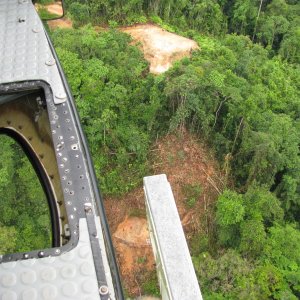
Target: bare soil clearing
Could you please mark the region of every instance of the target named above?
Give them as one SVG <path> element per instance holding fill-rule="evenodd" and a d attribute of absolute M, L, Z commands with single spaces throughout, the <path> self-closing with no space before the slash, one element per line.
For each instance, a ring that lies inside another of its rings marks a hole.
<path fill-rule="evenodd" d="M 179 213 L 186 236 L 188 240 L 197 233 L 202 232 L 208 232 L 210 225 L 210 210 L 220 191 L 224 190 L 224 185 L 223 180 L 224 176 L 213 156 L 205 145 L 200 143 L 198 138 L 185 131 L 182 133 L 168 135 L 156 142 L 152 150 L 153 155 L 150 159 L 153 167 L 152 174 L 158 174 L 165 173 L 172 187 Z M 118 262 L 121 270 L 121 275 L 125 288 L 130 294 L 136 296 L 140 295 L 140 287 L 143 281 L 147 278 L 147 274 L 151 274 L 155 269 L 155 265 L 152 250 L 148 245 L 149 237 L 145 213 L 144 195 L 142 186 L 120 198 L 107 198 L 105 201 L 105 206 L 111 230 L 113 233 L 113 240 L 117 255 Z M 201 195 L 196 199 L 195 204 L 191 208 L 187 206 L 187 196 L 185 192 L 185 186 L 199 184 L 202 190 Z"/>
<path fill-rule="evenodd" d="M 50 13 L 58 16 L 58 17 L 63 15 L 63 8 L 61 4 L 62 3 L 56 2 L 58 3 L 47 4 L 49 5 L 44 5 L 36 3 L 35 6 L 36 10 L 45 9 Z"/>
<path fill-rule="evenodd" d="M 66 18 L 61 18 L 63 19 L 51 20 L 53 21 L 48 21 L 48 24 L 51 29 L 60 28 L 72 28 L 72 21 Z"/>
<path fill-rule="evenodd" d="M 149 233 L 147 225 L 147 221 L 145 218 L 135 217 L 130 217 L 126 216 L 125 220 L 119 224 L 117 230 L 113 235 L 113 239 L 115 244 L 115 248 L 118 254 L 118 258 L 120 265 L 121 276 L 124 278 L 129 278 L 130 282 L 134 282 L 134 286 L 130 287 L 130 293 L 136 295 L 141 295 L 141 291 L 140 287 L 142 279 L 140 275 L 144 273 L 145 270 L 155 270 L 155 263 L 149 238 Z"/>
<path fill-rule="evenodd" d="M 194 50 L 198 50 L 199 48 L 196 42 L 192 40 L 166 31 L 158 26 L 151 24 L 144 24 L 120 28 L 120 30 L 132 36 L 134 45 L 135 43 L 142 51 L 146 60 L 150 63 L 150 72 L 154 74 L 160 74 L 168 70 L 174 62 L 179 60 L 185 57 L 189 57 Z M 48 21 L 48 24 L 51 29 L 60 28 L 72 28 L 72 21 L 66 18 L 56 20 Z M 56 3 L 51 5 L 47 6 L 48 11 L 57 14 L 61 11 Z M 95 26 L 96 31 L 103 30 L 102 27 Z"/>
<path fill-rule="evenodd" d="M 131 35 L 134 43 L 139 44 L 144 54 L 145 58 L 150 64 L 150 72 L 155 74 L 159 74 L 165 72 L 172 66 L 173 62 L 179 60 L 184 57 L 189 56 L 193 50 L 197 50 L 199 48 L 196 42 L 192 40 L 166 31 L 158 26 L 151 24 L 143 24 L 129 27 L 121 28 L 122 31 L 127 33 Z"/>
<path fill-rule="evenodd" d="M 46 7 L 49 13 L 56 14 L 56 15 L 61 16 L 63 15 L 63 9 L 61 3 L 53 3 L 46 6 Z"/>
<path fill-rule="evenodd" d="M 143 293 L 140 288 L 145 279 L 145 274 L 155 271 L 155 263 L 151 246 L 149 243 L 149 235 L 145 213 L 145 209 L 143 189 L 139 188 L 127 194 L 121 198 L 107 198 L 105 201 L 105 206 L 108 219 L 113 238 L 114 247 L 116 251 L 119 268 L 124 286 L 131 296 L 139 296 Z"/>

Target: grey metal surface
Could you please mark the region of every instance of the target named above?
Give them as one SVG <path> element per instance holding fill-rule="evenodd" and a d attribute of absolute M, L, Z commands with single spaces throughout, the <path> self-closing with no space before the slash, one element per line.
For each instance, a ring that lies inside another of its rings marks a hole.
<path fill-rule="evenodd" d="M 76 295 L 69 297 L 73 299 L 115 299 L 114 289 L 111 272 L 117 273 L 116 267 L 111 271 L 112 251 L 107 251 L 108 234 L 104 240 L 102 226 L 104 213 L 98 209 L 99 198 L 95 181 L 91 169 L 89 156 L 72 101 L 72 97 L 65 82 L 58 61 L 54 60 L 55 54 L 46 36 L 43 25 L 32 4 L 31 0 L 0 0 L 0 92 L 3 102 L 14 100 L 6 97 L 9 93 L 21 93 L 25 91 L 40 88 L 44 90 L 56 159 L 53 163 L 59 167 L 59 176 L 64 195 L 62 200 L 65 204 L 70 230 L 70 242 L 60 247 L 35 250 L 25 253 L 17 253 L 0 256 L 0 299 L 15 299 L 17 294 L 17 299 L 61 299 L 76 291 Z M 93 271 L 90 275 L 91 281 L 84 286 L 79 264 L 81 260 L 80 251 L 83 236 L 88 237 L 84 241 L 89 248 L 91 267 Z M 47 283 L 43 282 L 40 261 L 48 261 L 50 266 L 55 270 L 56 278 L 50 285 L 48 292 L 43 290 Z M 74 264 L 76 271 L 70 266 L 71 273 L 76 275 L 71 278 L 65 278 L 67 286 L 63 290 L 63 268 Z M 87 203 L 91 204 L 93 218 L 89 218 L 89 225 L 86 220 L 85 207 Z M 99 287 L 108 285 L 108 293 L 99 293 Z M 26 275 L 23 266 L 34 273 L 29 280 Z M 64 258 L 73 257 L 70 261 L 65 263 Z M 114 274 L 114 285 L 119 279 Z M 93 286 L 96 282 L 97 294 Z M 91 288 L 85 293 L 87 286 Z M 35 281 L 27 284 L 28 280 Z M 80 231 L 84 227 L 84 234 Z M 96 217 L 100 214 L 103 218 Z M 55 297 L 50 293 L 54 293 Z"/>
<path fill-rule="evenodd" d="M 32 4 L 31 0 L 0 0 L 0 83 L 15 82 L 33 80 L 45 80 L 51 87 L 53 92 L 55 104 L 64 102 L 67 98 L 66 94 L 58 69 L 47 40 L 42 23 L 37 13 Z"/>
<path fill-rule="evenodd" d="M 167 179 L 166 175 L 163 174 L 144 178 L 144 186 L 146 201 L 147 214 L 150 227 L 150 235 L 158 270 L 158 275 L 161 287 L 162 300 L 170 299 L 175 300 L 201 300 L 202 298 L 198 283 L 181 223 L 173 195 L 171 187 Z"/>
<path fill-rule="evenodd" d="M 0 300 L 7 300 L 26 299 L 30 300 L 55 299 L 60 300 L 71 299 L 86 300 L 99 299 L 99 293 L 97 280 L 89 237 L 86 219 L 80 219 L 79 226 L 79 242 L 76 248 L 58 257 L 49 257 L 37 259 L 31 259 L 20 261 L 4 263 L 0 264 Z"/>

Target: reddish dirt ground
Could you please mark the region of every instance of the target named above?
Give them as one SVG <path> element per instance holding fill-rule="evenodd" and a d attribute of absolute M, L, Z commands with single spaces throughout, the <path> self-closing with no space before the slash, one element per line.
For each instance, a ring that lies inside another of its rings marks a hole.
<path fill-rule="evenodd" d="M 54 14 L 58 16 L 62 16 L 63 14 L 63 8 L 61 2 L 54 2 L 54 3 L 47 5 L 40 4 L 36 3 L 35 6 L 37 10 L 46 8 L 49 13 Z"/>
<path fill-rule="evenodd" d="M 155 263 L 149 238 L 149 234 L 148 230 L 147 221 L 145 218 L 135 217 L 130 217 L 126 216 L 125 220 L 119 224 L 116 231 L 113 235 L 113 238 L 116 250 L 118 254 L 118 259 L 121 264 L 121 276 L 124 278 L 129 278 L 133 285 L 130 285 L 130 294 L 138 296 L 142 296 L 141 284 L 144 277 L 139 275 L 146 273 L 144 271 L 155 271 Z"/>
<path fill-rule="evenodd" d="M 192 40 L 167 31 L 163 29 L 158 26 L 151 24 L 143 24 L 122 28 L 121 30 L 131 35 L 133 39 L 133 42 L 138 44 L 142 50 L 144 54 L 145 58 L 150 64 L 150 72 L 154 74 L 158 74 L 162 73 L 166 71 L 172 66 L 173 62 L 179 60 L 184 57 L 189 56 L 193 50 L 197 50 L 199 48 L 196 42 Z"/>
<path fill-rule="evenodd" d="M 153 167 L 152 174 L 158 174 L 165 173 L 172 187 L 179 213 L 186 236 L 188 240 L 197 233 L 203 231 L 207 231 L 209 227 L 209 210 L 219 193 L 224 189 L 223 176 L 213 156 L 204 144 L 201 144 L 199 140 L 195 136 L 185 131 L 177 134 L 170 134 L 159 140 L 153 145 L 151 163 Z M 106 198 L 105 205 L 111 230 L 113 233 L 113 240 L 124 285 L 129 294 L 137 296 L 141 294 L 141 280 L 147 279 L 147 272 L 149 274 L 155 270 L 154 260 L 151 248 L 148 244 L 149 240 L 145 211 L 144 196 L 142 186 L 125 195 L 121 198 Z M 191 208 L 187 206 L 187 200 L 184 187 L 189 184 L 193 185 L 197 184 L 201 186 L 203 192 L 196 201 L 195 205 Z"/>
<path fill-rule="evenodd" d="M 49 21 L 48 20 L 48 24 L 51 29 L 60 28 L 72 28 L 72 21 L 64 17 L 65 18 Z"/>
<path fill-rule="evenodd" d="M 63 10 L 61 2 L 55 2 L 57 3 L 50 4 L 46 6 L 48 11 L 53 14 L 55 14 L 59 16 L 63 15 Z"/>

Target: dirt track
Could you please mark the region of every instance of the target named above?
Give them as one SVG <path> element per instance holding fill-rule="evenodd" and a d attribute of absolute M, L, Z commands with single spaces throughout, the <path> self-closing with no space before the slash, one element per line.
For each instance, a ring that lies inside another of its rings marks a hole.
<path fill-rule="evenodd" d="M 155 25 L 151 24 L 145 24 L 129 27 L 121 28 L 122 31 L 127 33 L 131 35 L 133 39 L 134 43 L 141 43 L 141 48 L 144 54 L 146 60 L 150 62 L 150 72 L 155 74 L 159 74 L 165 72 L 171 67 L 173 62 L 182 58 L 190 55 L 193 50 L 199 49 L 199 48 L 196 42 L 192 40 L 169 32 Z"/>

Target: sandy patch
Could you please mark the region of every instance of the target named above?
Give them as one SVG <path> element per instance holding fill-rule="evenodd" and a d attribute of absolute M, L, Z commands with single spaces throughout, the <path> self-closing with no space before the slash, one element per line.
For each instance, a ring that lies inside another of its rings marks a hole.
<path fill-rule="evenodd" d="M 68 19 L 64 18 L 60 19 L 54 20 L 51 21 L 48 21 L 48 24 L 51 29 L 60 28 L 72 28 L 72 21 Z"/>
<path fill-rule="evenodd" d="M 63 14 L 63 8 L 61 2 L 57 2 L 57 3 L 50 4 L 46 6 L 46 10 L 47 9 L 49 13 L 55 14 L 59 16 L 62 16 Z"/>
<path fill-rule="evenodd" d="M 113 234 L 114 238 L 120 242 L 133 247 L 137 246 L 142 247 L 149 247 L 150 243 L 149 238 L 149 233 L 146 219 L 137 217 L 132 217 L 130 218 L 126 217 L 124 221 L 118 225 L 117 231 Z"/>
<path fill-rule="evenodd" d="M 127 33 L 131 35 L 133 39 L 134 43 L 140 43 L 143 52 L 146 60 L 150 62 L 150 72 L 155 74 L 159 74 L 165 72 L 172 66 L 173 62 L 190 55 L 193 50 L 199 49 L 199 48 L 196 42 L 190 39 L 169 32 L 157 26 L 150 24 L 143 24 L 130 27 L 126 27 L 121 29 L 122 31 Z"/>
<path fill-rule="evenodd" d="M 142 283 L 139 273 L 155 270 L 155 263 L 151 246 L 149 233 L 146 219 L 138 217 L 126 217 L 124 221 L 119 224 L 116 231 L 113 235 L 113 238 L 120 270 L 122 278 L 126 278 L 125 285 L 127 289 L 130 289 L 130 294 L 141 295 L 141 287 Z"/>

